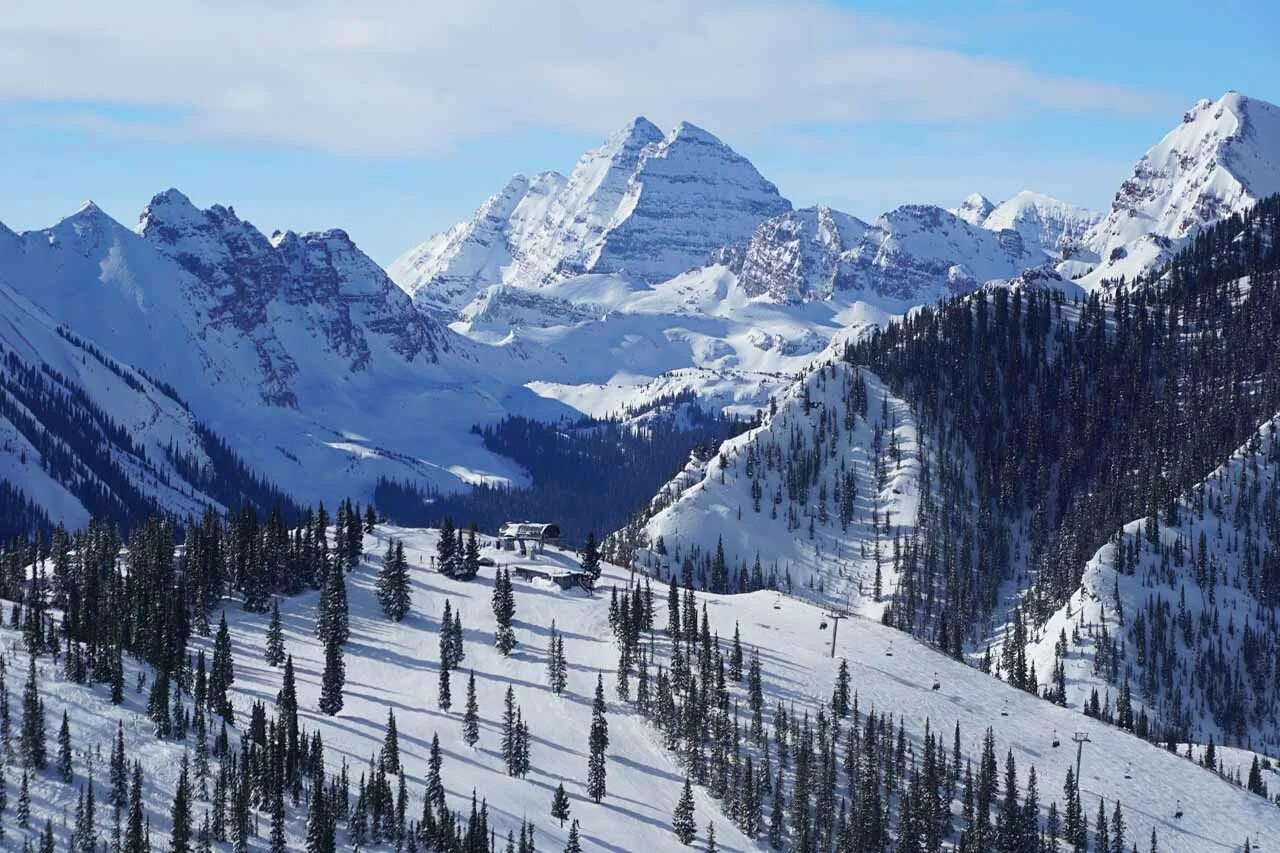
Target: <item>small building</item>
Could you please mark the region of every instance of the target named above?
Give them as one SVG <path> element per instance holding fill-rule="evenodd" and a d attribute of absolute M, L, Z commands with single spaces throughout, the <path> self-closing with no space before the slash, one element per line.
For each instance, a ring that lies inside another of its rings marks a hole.
<path fill-rule="evenodd" d="M 559 540 L 561 533 L 559 525 L 548 523 L 510 521 L 504 524 L 499 531 L 499 544 L 505 550 L 518 550 L 522 553 L 536 554 L 548 543 L 553 543 Z"/>
<path fill-rule="evenodd" d="M 570 589 L 577 586 L 589 591 L 592 585 L 590 573 L 580 569 L 573 569 L 552 565 L 516 565 L 511 567 L 511 571 L 518 577 L 524 580 L 544 579 L 554 582 L 562 589 Z"/>

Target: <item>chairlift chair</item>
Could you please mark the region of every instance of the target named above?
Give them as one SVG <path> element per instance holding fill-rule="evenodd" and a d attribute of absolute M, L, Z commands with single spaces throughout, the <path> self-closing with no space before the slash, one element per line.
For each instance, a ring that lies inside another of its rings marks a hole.
<path fill-rule="evenodd" d="M 885 656 L 889 657 L 893 657 L 893 643 L 891 640 L 886 648 Z"/>
<path fill-rule="evenodd" d="M 1127 764 L 1124 776 L 1125 779 L 1128 780 L 1132 779 L 1132 766 L 1131 762 L 1127 762 Z"/>
<path fill-rule="evenodd" d="M 934 672 L 933 676 L 932 691 L 936 692 L 940 690 L 940 682 L 936 672 Z"/>
<path fill-rule="evenodd" d="M 819 626 L 819 630 L 823 630 L 827 629 L 828 625 L 827 620 L 821 620 Z"/>
<path fill-rule="evenodd" d="M 1181 806 L 1180 799 L 1178 799 L 1176 803 L 1175 819 L 1181 819 L 1183 816 L 1183 810 Z"/>
<path fill-rule="evenodd" d="M 1001 717 L 1009 717 L 1008 700 L 1004 700 L 1001 711 Z"/>
<path fill-rule="evenodd" d="M 1053 731 L 1052 743 L 1052 747 L 1056 749 L 1060 747 L 1060 739 L 1055 728 Z"/>

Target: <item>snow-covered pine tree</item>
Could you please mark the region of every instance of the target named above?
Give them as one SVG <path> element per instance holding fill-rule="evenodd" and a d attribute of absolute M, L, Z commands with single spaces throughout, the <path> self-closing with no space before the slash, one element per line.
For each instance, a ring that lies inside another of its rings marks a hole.
<path fill-rule="evenodd" d="M 480 566 L 480 552 L 476 528 L 474 524 L 469 527 L 464 548 L 460 548 L 461 570 L 457 576 L 461 580 L 470 580 L 475 578 L 478 574 Z M 462 536 L 460 530 L 458 536 Z"/>
<path fill-rule="evenodd" d="M 682 792 L 673 813 L 672 822 L 672 830 L 681 843 L 686 846 L 690 845 L 696 837 L 696 829 L 695 806 L 689 777 L 686 777 Z"/>
<path fill-rule="evenodd" d="M 345 578 L 345 573 L 341 571 L 326 572 L 319 602 L 317 606 L 316 632 L 319 639 L 326 642 L 331 635 L 340 644 L 345 644 L 349 637 L 349 614 Z"/>
<path fill-rule="evenodd" d="M 511 626 L 515 611 L 515 599 L 509 571 L 499 568 L 495 573 L 495 581 L 492 596 L 492 606 L 497 625 L 495 632 L 495 645 L 504 656 L 508 656 L 517 644 L 515 634 Z"/>
<path fill-rule="evenodd" d="M 594 802 L 599 803 L 607 793 L 605 751 L 609 744 L 607 719 L 605 715 L 606 707 L 604 698 L 602 676 L 598 675 L 597 685 L 593 702 L 592 720 L 589 736 L 589 748 L 587 790 L 588 795 Z"/>
<path fill-rule="evenodd" d="M 343 689 L 345 681 L 345 669 L 342 646 L 336 633 L 331 633 L 324 639 L 325 659 L 319 702 L 319 710 L 326 715 L 335 716 L 343 707 Z"/>
<path fill-rule="evenodd" d="M 447 517 L 441 522 L 436 551 L 436 569 L 446 577 L 453 578 L 457 576 L 459 569 L 456 562 L 458 556 L 456 552 L 455 527 L 451 518 Z"/>
<path fill-rule="evenodd" d="M 468 746 L 474 748 L 479 738 L 479 727 L 478 704 L 476 693 L 476 684 L 474 671 L 470 671 L 468 680 L 465 710 L 463 720 L 463 737 Z"/>
<path fill-rule="evenodd" d="M 171 813 L 171 840 L 170 849 L 171 853 L 190 853 L 192 833 L 191 792 L 188 757 L 185 751 L 181 760 L 180 771 L 175 790 Z"/>
<path fill-rule="evenodd" d="M 587 574 L 592 587 L 599 578 L 601 573 L 599 547 L 594 532 L 589 530 L 581 556 L 581 567 Z"/>
<path fill-rule="evenodd" d="M 579 823 L 576 819 L 572 822 L 565 848 L 564 853 L 582 853 L 582 848 L 580 838 Z"/>
<path fill-rule="evenodd" d="M 25 767 L 39 770 L 43 770 L 47 765 L 47 753 L 46 732 L 43 703 L 40 698 L 37 682 L 35 655 L 30 657 L 28 678 L 23 692 L 20 743 L 20 751 Z"/>
<path fill-rule="evenodd" d="M 273 667 L 281 665 L 285 659 L 285 648 L 278 599 L 273 599 L 271 615 L 266 637 L 265 652 L 264 658 L 267 664 Z"/>
<path fill-rule="evenodd" d="M 551 816 L 559 821 L 559 825 L 563 827 L 564 823 L 570 816 L 570 811 L 571 805 L 567 793 L 564 788 L 563 782 L 558 784 L 556 791 L 553 795 L 550 812 Z"/>
<path fill-rule="evenodd" d="M 394 538 L 389 543 L 376 583 L 376 593 L 384 614 L 393 621 L 400 622 L 408 613 L 411 605 L 410 586 L 407 561 L 404 555 L 403 542 Z"/>

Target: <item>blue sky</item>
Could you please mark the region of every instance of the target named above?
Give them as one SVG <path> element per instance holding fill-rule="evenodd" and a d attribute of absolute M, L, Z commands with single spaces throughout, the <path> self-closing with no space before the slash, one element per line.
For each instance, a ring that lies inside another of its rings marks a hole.
<path fill-rule="evenodd" d="M 393 0 L 358 7 L 332 0 L 275 3 L 133 0 L 92 11 L 73 0 L 50 0 L 7 12 L 0 33 L 0 221 L 17 230 L 45 227 L 91 198 L 129 225 L 153 193 L 176 185 L 201 205 L 227 203 L 264 230 L 342 227 L 383 264 L 433 231 L 465 217 L 515 171 L 569 170 L 579 154 L 637 113 L 667 128 L 684 119 L 706 127 L 747 156 L 797 205 L 823 202 L 866 218 L 904 202 L 956 203 L 972 190 L 998 199 L 1027 187 L 1102 209 L 1139 156 L 1199 97 L 1215 98 L 1228 88 L 1280 102 L 1280 5 L 1262 2 L 990 3 L 806 3 L 664 0 L 626 7 L 485 0 L 454 6 Z"/>

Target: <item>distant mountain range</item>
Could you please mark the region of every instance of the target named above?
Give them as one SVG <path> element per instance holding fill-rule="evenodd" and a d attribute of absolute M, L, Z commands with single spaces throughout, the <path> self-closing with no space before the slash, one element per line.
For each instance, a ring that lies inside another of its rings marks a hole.
<path fill-rule="evenodd" d="M 525 482 L 519 467 L 485 449 L 470 428 L 514 413 L 544 418 L 581 412 L 612 414 L 675 393 L 693 391 L 705 406 L 748 414 L 760 408 L 826 348 L 939 299 L 1013 282 L 1080 293 L 1149 272 L 1204 227 L 1280 189 L 1280 109 L 1230 92 L 1216 102 L 1202 101 L 1140 161 L 1104 216 L 1028 190 L 996 205 L 977 193 L 954 209 L 907 204 L 868 222 L 824 206 L 796 210 L 751 163 L 707 131 L 685 122 L 666 133 L 639 117 L 581 158 L 570 173 L 515 177 L 468 219 L 410 249 L 384 272 L 341 231 L 267 234 L 219 204 L 202 210 L 175 189 L 157 194 L 130 230 L 90 204 L 48 229 L 19 234 L 0 228 L 0 320 L 6 354 L 5 479 L 55 518 L 85 518 L 91 508 L 149 501 L 180 512 L 221 500 L 163 460 L 179 452 L 218 467 L 200 448 L 221 441 L 252 475 L 301 501 L 369 493 L 379 477 L 447 490 L 478 482 Z M 100 431 L 71 437 L 65 424 L 46 422 L 17 391 L 24 369 L 43 375 L 98 414 Z M 118 475 L 87 459 L 88 447 L 110 450 Z M 120 431 L 142 436 L 133 448 L 111 437 L 105 414 Z M 65 452 L 80 463 L 54 464 Z"/>

